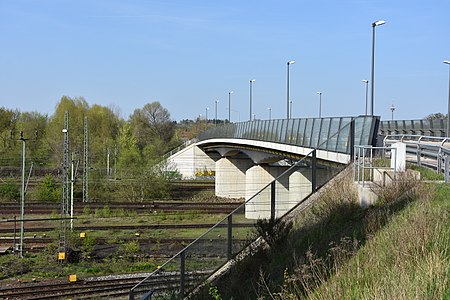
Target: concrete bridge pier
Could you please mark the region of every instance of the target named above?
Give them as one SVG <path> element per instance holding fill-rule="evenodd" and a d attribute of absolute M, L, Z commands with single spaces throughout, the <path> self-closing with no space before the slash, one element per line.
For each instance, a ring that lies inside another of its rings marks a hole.
<path fill-rule="evenodd" d="M 215 191 L 216 196 L 222 197 L 233 198 L 244 198 L 246 195 L 246 173 L 249 168 L 253 166 L 253 162 L 247 158 L 227 157 L 223 157 L 216 162 Z"/>
<path fill-rule="evenodd" d="M 247 203 L 245 209 L 245 217 L 251 219 L 265 219 L 270 218 L 271 210 L 271 186 L 266 187 L 263 191 L 256 195 L 259 191 L 288 169 L 288 167 L 274 167 L 262 164 L 263 165 L 255 165 L 247 170 L 245 180 L 246 184 L 245 199 L 247 200 L 254 196 L 252 200 Z M 275 185 L 276 199 L 285 199 L 289 197 L 289 178 L 287 177 L 280 182 L 277 181 Z"/>
<path fill-rule="evenodd" d="M 274 185 L 275 190 L 274 194 L 275 198 L 275 217 L 280 217 L 299 203 L 312 193 L 312 168 L 304 166 L 297 169 L 289 174 L 286 174 L 276 181 Z M 261 189 L 287 170 L 287 167 L 278 167 L 259 165 L 251 168 L 247 171 L 246 182 L 246 200 L 255 194 Z M 263 218 L 267 219 L 271 217 L 271 208 L 272 186 L 268 186 L 251 200 L 246 206 L 245 211 L 246 218 L 253 219 Z M 326 168 L 316 168 L 316 182 L 318 186 L 324 184 L 330 176 L 331 169 Z"/>

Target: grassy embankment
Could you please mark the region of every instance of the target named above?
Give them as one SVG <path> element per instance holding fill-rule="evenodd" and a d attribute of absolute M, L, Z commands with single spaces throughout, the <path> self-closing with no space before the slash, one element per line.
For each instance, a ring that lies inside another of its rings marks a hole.
<path fill-rule="evenodd" d="M 257 251 L 242 262 L 215 286 L 212 291 L 220 294 L 223 299 L 233 298 L 238 299 L 450 299 L 448 280 L 450 261 L 449 253 L 450 239 L 450 229 L 448 215 L 450 208 L 450 186 L 440 183 L 426 183 L 405 177 L 401 182 L 378 191 L 382 197 L 377 204 L 367 209 L 361 209 L 356 203 L 356 195 L 349 179 L 337 181 L 325 191 L 319 201 L 310 209 L 299 214 L 290 230 L 285 230 L 288 226 L 276 231 L 276 242 L 271 241 L 265 249 Z M 432 180 L 435 176 L 427 170 L 421 169 L 426 180 Z"/>

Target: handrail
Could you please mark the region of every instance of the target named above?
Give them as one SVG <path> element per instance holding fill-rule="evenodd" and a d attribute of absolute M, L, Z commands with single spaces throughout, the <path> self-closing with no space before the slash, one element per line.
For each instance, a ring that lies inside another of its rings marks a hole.
<path fill-rule="evenodd" d="M 365 116 L 359 116 L 356 117 L 316 118 L 287 119 L 247 121 L 242 123 L 231 123 L 209 129 L 198 136 L 200 141 L 212 138 L 226 138 L 256 140 L 312 148 L 348 154 L 353 150 L 348 143 L 348 134 L 342 130 L 348 127 L 348 124 L 354 122 L 360 130 L 355 138 L 358 144 L 374 144 L 377 129 L 379 122 L 379 117 Z M 336 133 L 343 133 L 340 135 L 336 135 L 334 140 L 330 137 Z"/>
<path fill-rule="evenodd" d="M 163 161 L 170 157 L 171 156 L 187 147 L 192 144 L 198 141 L 196 138 L 194 138 L 184 142 L 180 145 L 179 146 L 172 149 L 166 153 L 161 157 L 161 161 Z"/>
<path fill-rule="evenodd" d="M 232 215 L 243 207 L 251 201 L 257 196 L 258 196 L 261 191 L 264 190 L 272 184 L 272 182 L 276 181 L 285 174 L 294 168 L 297 168 L 300 164 L 302 162 L 313 153 L 315 149 L 310 152 L 307 155 L 297 162 L 287 170 L 277 177 L 272 181 L 263 187 L 260 191 L 256 192 L 253 196 L 248 199 L 232 211 L 225 217 L 219 221 L 205 232 L 198 237 L 174 255 L 168 260 L 158 268 L 151 273 L 145 278 L 138 283 L 133 287 L 131 288 L 130 292 L 133 292 L 136 288 L 158 272 L 159 270 L 163 268 L 170 263 L 182 253 L 186 251 L 204 237 L 208 235 L 211 231 L 219 226 L 222 222 L 226 221 L 229 216 Z"/>
<path fill-rule="evenodd" d="M 429 136 L 422 135 L 404 134 L 389 134 L 385 136 L 384 141 L 384 145 L 386 141 L 389 140 L 389 137 L 394 137 L 392 138 L 400 137 L 400 141 L 404 141 L 404 137 L 418 138 L 417 142 L 419 142 L 423 139 L 433 140 L 437 140 L 441 142 L 443 144 L 450 139 L 449 137 L 445 137 Z"/>
<path fill-rule="evenodd" d="M 306 159 L 311 157 L 314 161 L 316 152 L 319 149 L 335 138 L 337 140 L 340 133 L 348 131 L 348 135 L 345 139 L 346 148 L 350 147 L 350 154 L 353 150 L 353 146 L 355 137 L 355 118 L 351 118 L 350 122 L 344 124 L 335 132 L 328 134 L 328 138 L 320 143 L 320 139 L 319 139 L 316 147 L 312 147 L 310 152 L 273 180 L 236 208 L 225 217 L 218 222 L 177 253 L 133 287 L 130 290 L 130 299 L 134 299 L 134 291 L 140 286 L 162 269 L 167 266 L 180 256 L 184 261 L 184 254 L 192 247 L 209 234 L 221 224 L 224 222 L 229 221 L 233 215 L 248 204 L 267 189 L 286 175 L 291 173 L 301 166 L 306 160 Z M 312 181 L 313 191 L 316 189 L 315 182 Z M 315 171 L 315 165 L 313 168 L 313 174 Z M 304 199 L 300 201 L 301 203 Z M 287 214 L 286 212 L 283 216 Z M 362 129 L 361 134 L 362 136 Z"/>
<path fill-rule="evenodd" d="M 437 137 L 433 136 L 413 135 L 399 135 L 388 135 L 384 138 L 383 142 L 384 146 L 391 144 L 398 139 L 388 139 L 388 137 L 396 138 L 400 138 L 399 140 L 406 144 L 407 149 L 407 153 L 411 153 L 416 155 L 417 159 L 416 159 L 418 166 L 422 165 L 421 157 L 430 158 L 428 159 L 436 160 L 436 164 L 428 164 L 437 170 L 437 172 L 444 172 L 446 175 L 449 171 L 447 169 L 445 161 L 450 158 L 450 148 L 444 146 L 444 144 L 450 141 L 450 137 Z M 407 136 L 416 139 L 414 140 L 403 141 L 403 136 Z M 424 143 L 426 139 L 430 142 L 435 141 L 435 144 Z M 444 160 L 444 166 L 442 165 Z"/>

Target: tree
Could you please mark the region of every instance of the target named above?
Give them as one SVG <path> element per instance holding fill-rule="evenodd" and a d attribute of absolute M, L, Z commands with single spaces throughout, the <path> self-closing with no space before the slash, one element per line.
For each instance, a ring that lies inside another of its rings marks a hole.
<path fill-rule="evenodd" d="M 118 166 L 120 170 L 121 177 L 131 177 L 136 175 L 135 172 L 136 169 L 142 168 L 141 161 L 141 156 L 139 150 L 137 146 L 137 141 L 132 132 L 131 124 L 125 123 L 120 130 L 118 136 L 117 141 L 119 148 Z"/>
<path fill-rule="evenodd" d="M 69 111 L 69 129 L 70 151 L 75 152 L 82 153 L 83 147 L 83 127 L 84 117 L 89 109 L 89 106 L 85 99 L 81 97 L 73 98 L 63 96 L 57 105 L 55 112 L 50 118 L 44 139 L 47 144 L 55 165 L 59 165 L 62 161 L 63 151 L 63 135 L 62 130 L 64 127 L 64 121 L 65 111 Z"/>
<path fill-rule="evenodd" d="M 7 109 L 3 107 L 0 107 L 0 134 L 2 142 L 0 146 L 0 153 L 5 152 L 9 146 L 11 142 L 10 136 L 10 132 L 11 130 L 15 134 L 17 121 L 20 113 L 18 110 L 13 110 Z"/>
<path fill-rule="evenodd" d="M 156 101 L 145 105 L 142 109 L 136 109 L 130 118 L 130 121 L 134 129 L 134 133 L 137 139 L 139 148 L 142 149 L 147 145 L 153 142 L 157 139 L 161 140 L 165 143 L 170 142 L 174 134 L 175 128 L 175 123 L 170 118 L 170 114 L 167 109 L 162 106 L 158 101 Z"/>
<path fill-rule="evenodd" d="M 87 112 L 88 121 L 89 143 L 89 149 L 90 157 L 96 158 L 90 162 L 98 167 L 102 166 L 106 166 L 106 153 L 109 149 L 110 153 L 114 155 L 114 151 L 118 134 L 123 122 L 117 114 L 113 112 L 113 110 L 107 107 L 98 105 L 93 105 Z"/>
<path fill-rule="evenodd" d="M 17 127 L 17 131 L 23 131 L 24 137 L 30 139 L 32 139 L 26 143 L 27 149 L 27 156 L 32 158 L 35 163 L 42 164 L 46 163 L 48 160 L 50 155 L 49 150 L 43 138 L 45 134 L 48 122 L 48 116 L 37 112 L 23 112 L 25 113 L 20 113 L 18 119 L 16 127 Z"/>
<path fill-rule="evenodd" d="M 438 112 L 439 113 L 434 113 L 430 114 L 423 119 L 428 120 L 429 120 L 444 119 L 448 116 L 442 113 Z"/>

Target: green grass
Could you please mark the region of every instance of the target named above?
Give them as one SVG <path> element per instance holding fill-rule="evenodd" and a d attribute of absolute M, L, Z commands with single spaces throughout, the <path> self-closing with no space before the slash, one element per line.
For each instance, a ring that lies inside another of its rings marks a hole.
<path fill-rule="evenodd" d="M 448 217 L 448 212 L 450 208 L 450 187 L 446 185 L 438 185 L 433 199 L 422 198 L 407 206 L 373 237 L 371 241 L 358 250 L 355 256 L 341 266 L 337 267 L 333 276 L 327 280 L 321 281 L 318 289 L 310 289 L 307 299 L 442 299 L 449 296 L 448 280 L 450 261 L 450 229 Z M 280 298 L 286 298 L 296 293 L 287 292 Z"/>
<path fill-rule="evenodd" d="M 450 228 L 448 218 L 450 207 L 450 186 L 438 183 L 425 184 L 412 179 L 410 183 L 396 184 L 387 188 L 400 190 L 391 193 L 396 195 L 364 210 L 356 204 L 356 195 L 350 183 L 350 179 L 335 182 L 327 188 L 320 200 L 309 209 L 298 215 L 291 231 L 284 240 L 281 234 L 279 241 L 271 247 L 260 249 L 242 261 L 225 276 L 215 283 L 224 299 L 327 299 L 449 299 L 448 279 L 450 260 L 449 254 L 450 238 Z"/>
<path fill-rule="evenodd" d="M 407 167 L 410 169 L 419 171 L 421 173 L 421 177 L 426 180 L 444 180 L 444 178 L 443 174 L 435 172 L 437 171 L 426 167 L 420 166 L 413 164 L 407 164 Z"/>

